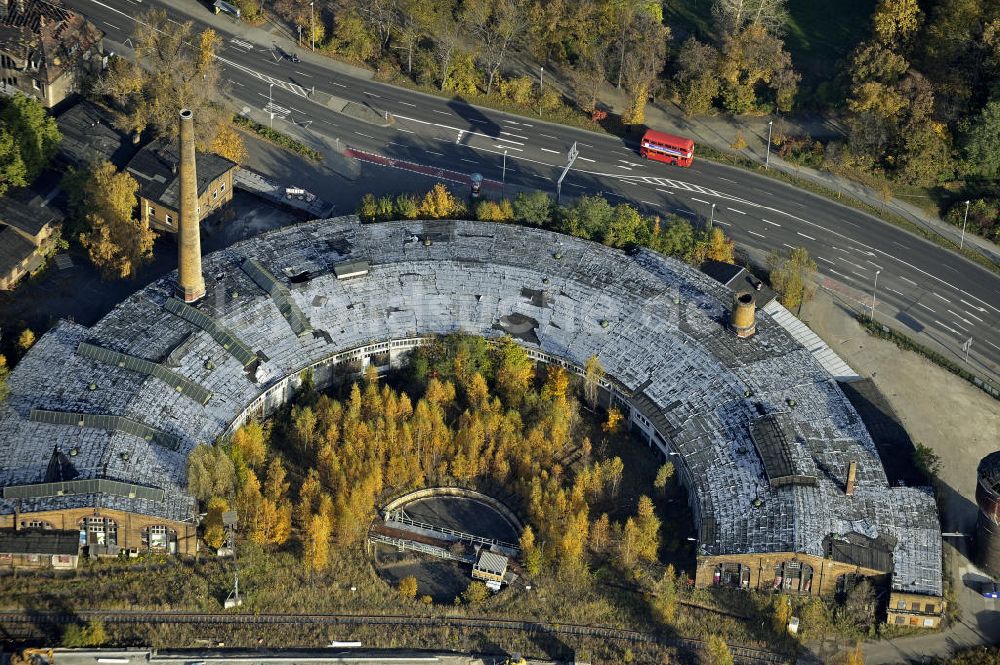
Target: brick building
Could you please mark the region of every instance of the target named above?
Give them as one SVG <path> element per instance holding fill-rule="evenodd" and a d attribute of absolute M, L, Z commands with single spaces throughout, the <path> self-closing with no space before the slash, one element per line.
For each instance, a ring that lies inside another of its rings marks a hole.
<path fill-rule="evenodd" d="M 98 71 L 105 65 L 101 42 L 103 33 L 80 14 L 65 7 L 56 1 L 40 0 L 0 0 L 0 93 L 10 95 L 18 91 L 35 98 L 48 108 L 52 108 L 77 91 L 80 79 L 87 71 Z"/>
<path fill-rule="evenodd" d="M 140 216 L 153 228 L 173 233 L 177 233 L 179 221 L 179 200 L 180 180 L 178 172 L 179 154 L 176 140 L 161 139 L 144 146 L 129 162 L 127 170 L 139 183 Z M 198 216 L 202 220 L 231 200 L 233 195 L 233 173 L 238 165 L 213 153 L 197 152 Z"/>

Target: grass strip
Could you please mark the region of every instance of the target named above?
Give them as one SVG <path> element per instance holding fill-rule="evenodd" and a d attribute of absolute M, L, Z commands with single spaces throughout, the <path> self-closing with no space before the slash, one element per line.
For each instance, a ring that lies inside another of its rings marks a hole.
<path fill-rule="evenodd" d="M 324 159 L 320 152 L 289 136 L 254 121 L 242 115 L 236 114 L 233 119 L 234 124 L 240 128 L 253 133 L 271 143 L 316 162 L 320 162 Z"/>
<path fill-rule="evenodd" d="M 899 348 L 915 352 L 950 372 L 959 376 L 982 390 L 995 399 L 1000 400 L 1000 389 L 987 383 L 977 376 L 943 355 L 915 342 L 908 337 L 882 324 L 873 321 L 869 315 L 858 315 L 858 320 L 868 333 L 876 337 L 893 342 Z"/>

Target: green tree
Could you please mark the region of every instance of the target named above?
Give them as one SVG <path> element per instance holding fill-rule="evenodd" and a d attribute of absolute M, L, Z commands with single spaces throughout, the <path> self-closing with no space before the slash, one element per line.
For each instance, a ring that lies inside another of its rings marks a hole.
<path fill-rule="evenodd" d="M 782 304 L 789 309 L 800 308 L 802 304 L 811 300 L 815 293 L 815 275 L 817 267 L 805 248 L 798 247 L 789 251 L 787 256 L 773 253 L 769 256 L 768 263 L 770 271 L 771 285 L 778 294 Z"/>
<path fill-rule="evenodd" d="M 614 217 L 614 208 L 601 196 L 586 195 L 579 198 L 571 206 L 561 209 L 560 213 L 559 230 L 564 233 L 586 239 L 600 240 Z"/>
<path fill-rule="evenodd" d="M 719 51 L 711 45 L 700 42 L 694 37 L 690 37 L 682 45 L 677 55 L 675 79 L 677 83 L 680 105 L 685 114 L 689 116 L 702 115 L 708 113 L 720 91 L 719 66 Z"/>
<path fill-rule="evenodd" d="M 979 116 L 974 122 L 965 137 L 963 149 L 969 172 L 985 178 L 1000 178 L 1000 101 L 992 101 L 985 106 Z"/>
<path fill-rule="evenodd" d="M 0 196 L 4 195 L 9 187 L 20 187 L 28 184 L 28 170 L 23 159 L 17 138 L 5 126 L 0 126 Z"/>
<path fill-rule="evenodd" d="M 15 138 L 21 162 L 24 167 L 24 179 L 28 182 L 34 181 L 48 165 L 58 149 L 61 138 L 55 119 L 49 115 L 39 101 L 18 93 L 5 100 L 0 108 L 0 125 Z"/>
<path fill-rule="evenodd" d="M 544 227 L 549 225 L 552 218 L 554 203 L 550 195 L 538 190 L 534 190 L 527 193 L 522 192 L 518 194 L 512 205 L 514 219 L 521 223 L 538 227 Z"/>
<path fill-rule="evenodd" d="M 659 621 L 666 624 L 671 624 L 675 620 L 678 603 L 677 579 L 673 565 L 669 564 L 654 589 L 655 594 L 652 603 L 654 614 Z"/>
<path fill-rule="evenodd" d="M 637 244 L 641 231 L 646 227 L 646 222 L 635 208 L 630 205 L 623 203 L 615 206 L 613 214 L 604 231 L 602 241 L 606 245 L 618 248 L 624 248 Z"/>

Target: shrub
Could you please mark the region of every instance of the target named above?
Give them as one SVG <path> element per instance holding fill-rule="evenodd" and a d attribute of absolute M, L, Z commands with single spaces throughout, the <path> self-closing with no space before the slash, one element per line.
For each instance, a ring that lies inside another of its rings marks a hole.
<path fill-rule="evenodd" d="M 399 581 L 398 589 L 400 597 L 407 600 L 411 600 L 417 597 L 416 596 L 418 591 L 418 583 L 415 577 L 411 575 L 403 578 Z"/>
<path fill-rule="evenodd" d="M 416 219 L 419 215 L 419 205 L 415 197 L 409 194 L 399 194 L 395 200 L 395 208 L 397 217 L 401 219 Z"/>
<path fill-rule="evenodd" d="M 512 221 L 514 217 L 513 207 L 510 201 L 505 198 L 500 201 L 484 200 L 480 202 L 476 209 L 476 213 L 477 219 L 481 221 L 504 222 Z"/>
<path fill-rule="evenodd" d="M 989 239 L 996 240 L 1000 239 L 1000 198 L 978 198 L 971 201 L 968 210 L 967 232 L 979 234 Z M 963 226 L 965 219 L 966 206 L 964 201 L 960 201 L 953 204 L 945 216 L 945 220 L 959 228 Z"/>
<path fill-rule="evenodd" d="M 481 603 L 489 597 L 489 591 L 483 582 L 475 581 L 469 584 L 467 588 L 462 594 L 461 599 L 465 604 L 474 605 Z"/>
<path fill-rule="evenodd" d="M 394 201 L 391 195 L 384 195 L 377 200 L 376 207 L 376 218 L 380 220 L 388 220 L 393 218 L 395 210 Z"/>
<path fill-rule="evenodd" d="M 232 122 L 237 126 L 251 132 L 272 143 L 317 162 L 321 162 L 323 158 L 320 152 L 291 137 L 241 115 L 235 115 Z"/>
<path fill-rule="evenodd" d="M 375 220 L 378 213 L 378 203 L 373 194 L 367 193 L 362 198 L 359 204 L 357 212 L 362 221 L 371 222 Z"/>

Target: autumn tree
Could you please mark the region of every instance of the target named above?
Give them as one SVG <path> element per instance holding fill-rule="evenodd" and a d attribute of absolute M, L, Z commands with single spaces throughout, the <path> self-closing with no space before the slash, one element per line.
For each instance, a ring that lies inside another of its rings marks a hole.
<path fill-rule="evenodd" d="M 195 34 L 191 20 L 181 23 L 169 20 L 164 10 L 153 9 L 138 20 L 133 38 L 135 63 L 121 57 L 113 58 L 108 69 L 97 84 L 96 90 L 114 103 L 116 123 L 124 131 L 140 134 L 149 128 L 158 136 L 176 137 L 179 131 L 178 110 L 184 108 L 193 110 L 195 134 L 199 149 L 211 148 L 228 113 L 216 98 L 222 84 L 216 53 L 222 41 L 213 30 L 209 29 L 199 35 Z"/>
<path fill-rule="evenodd" d="M 611 407 L 608 411 L 606 420 L 602 425 L 602 430 L 606 433 L 613 433 L 618 431 L 624 418 L 622 412 L 616 407 Z"/>
<path fill-rule="evenodd" d="M 411 575 L 403 578 L 399 581 L 398 590 L 400 597 L 405 600 L 412 600 L 416 598 L 418 591 L 418 584 L 417 579 Z"/>
<path fill-rule="evenodd" d="M 233 435 L 231 441 L 234 459 L 241 461 L 254 470 L 260 470 L 264 464 L 267 452 L 263 427 L 257 420 L 251 420 L 243 426 L 237 429 Z"/>
<path fill-rule="evenodd" d="M 187 477 L 188 481 L 188 493 L 201 501 L 207 501 L 213 497 L 226 497 L 232 495 L 235 485 L 235 468 L 230 458 L 221 447 L 208 445 L 197 445 L 188 457 Z"/>
<path fill-rule="evenodd" d="M 673 565 L 669 564 L 655 586 L 652 607 L 654 615 L 661 623 L 671 624 L 675 621 L 678 604 L 678 596 L 677 579 Z"/>
<path fill-rule="evenodd" d="M 489 590 L 483 582 L 477 581 L 472 581 L 461 595 L 461 601 L 466 604 L 471 605 L 476 605 L 485 601 L 489 596 Z"/>
<path fill-rule="evenodd" d="M 659 494 L 662 496 L 666 494 L 666 489 L 675 472 L 675 468 L 673 462 L 666 462 L 659 467 L 654 480 L 654 488 L 658 490 Z"/>
<path fill-rule="evenodd" d="M 768 259 L 771 285 L 778 294 L 782 304 L 789 309 L 801 309 L 802 304 L 811 300 L 815 293 L 815 277 L 817 266 L 804 247 L 798 247 L 790 250 L 787 255 L 772 253 Z"/>
<path fill-rule="evenodd" d="M 314 514 L 310 516 L 302 536 L 303 556 L 303 564 L 307 572 L 313 574 L 324 571 L 329 564 L 330 542 L 332 527 L 329 519 L 324 514 Z"/>
<path fill-rule="evenodd" d="M 628 125 L 637 125 L 645 122 L 645 108 L 649 98 L 652 85 L 665 66 L 667 49 L 670 33 L 669 29 L 649 13 L 641 10 L 636 16 L 632 23 L 630 34 L 630 43 L 620 64 L 619 85 L 623 82 L 629 94 L 629 102 L 622 116 L 622 122 Z"/>
<path fill-rule="evenodd" d="M 519 546 L 521 550 L 523 562 L 527 573 L 532 576 L 536 576 L 540 574 L 542 570 L 543 560 L 543 553 L 541 549 L 535 542 L 534 532 L 531 526 L 527 525 L 522 532 L 519 542 Z"/>
<path fill-rule="evenodd" d="M 718 70 L 719 62 L 719 51 L 712 45 L 700 42 L 694 37 L 689 37 L 682 45 L 677 55 L 677 65 L 674 77 L 677 84 L 681 108 L 687 116 L 702 115 L 710 111 L 713 105 L 713 100 L 718 96 L 720 89 L 720 82 Z"/>
<path fill-rule="evenodd" d="M 775 632 L 779 634 L 785 633 L 792 616 L 792 608 L 790 600 L 786 595 L 778 595 L 773 598 L 772 607 L 772 626 Z"/>
<path fill-rule="evenodd" d="M 585 365 L 584 378 L 584 395 L 585 399 L 592 409 L 596 408 L 598 401 L 599 393 L 605 372 L 603 367 L 598 357 L 596 355 L 589 357 Z"/>
<path fill-rule="evenodd" d="M 491 94 L 496 79 L 499 75 L 505 59 L 512 48 L 523 35 L 528 21 L 528 0 L 467 0 L 462 6 L 463 22 L 468 28 L 468 33 L 478 46 L 478 57 L 486 72 L 486 95 Z"/>
<path fill-rule="evenodd" d="M 133 212 L 137 205 L 138 182 L 127 172 L 119 172 L 114 165 L 106 160 L 92 167 L 90 176 L 84 185 L 82 205 L 86 213 L 87 230 L 80 234 L 80 242 L 87 249 L 90 260 L 106 277 L 125 278 L 134 276 L 139 266 L 151 258 L 155 234 L 149 227 L 148 221 L 133 218 Z"/>
<path fill-rule="evenodd" d="M 18 338 L 18 348 L 25 352 L 33 346 L 36 340 L 35 333 L 29 328 L 25 328 L 20 334 Z"/>
<path fill-rule="evenodd" d="M 721 34 L 730 36 L 738 34 L 748 27 L 758 27 L 772 34 L 779 34 L 785 27 L 789 18 L 785 0 L 715 0 L 712 6 L 712 13 L 717 28 Z"/>
<path fill-rule="evenodd" d="M 723 638 L 715 634 L 711 634 L 706 641 L 705 651 L 706 661 L 706 665 L 733 665 L 734 661 L 732 654 L 727 644 Z"/>
<path fill-rule="evenodd" d="M 506 404 L 516 407 L 521 401 L 528 390 L 534 377 L 534 364 L 528 356 L 526 351 L 509 337 L 504 337 L 498 343 L 496 353 L 496 382 L 498 391 Z"/>
<path fill-rule="evenodd" d="M 443 183 L 437 183 L 431 190 L 427 192 L 420 204 L 419 209 L 420 216 L 430 219 L 445 219 L 452 218 L 464 211 L 464 207 Z"/>
<path fill-rule="evenodd" d="M 223 513 L 229 510 L 229 505 L 225 498 L 219 497 L 212 497 L 207 504 L 207 513 L 201 524 L 203 531 L 203 537 L 206 543 L 211 550 L 217 550 L 224 544 L 226 536 L 223 520 Z"/>
<path fill-rule="evenodd" d="M 906 42 L 916 33 L 921 16 L 920 9 L 916 0 L 880 0 L 872 16 L 872 25 L 874 34 L 880 42 L 888 46 L 894 46 L 901 45 Z"/>

